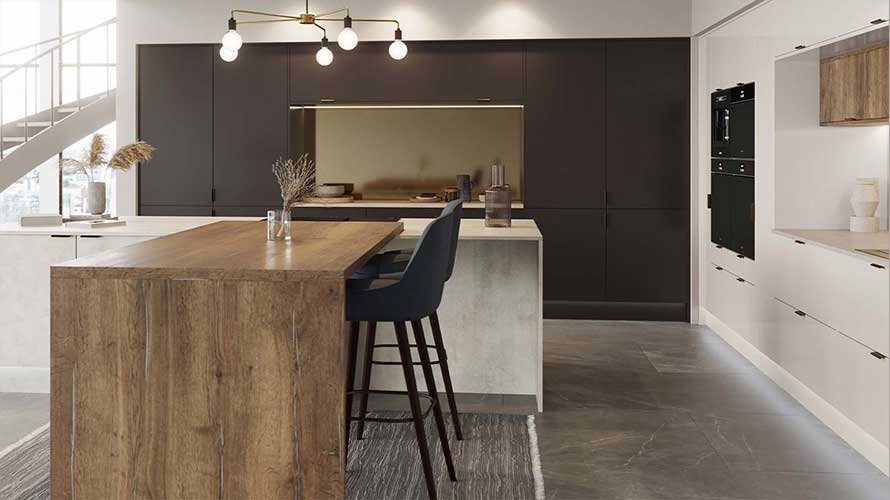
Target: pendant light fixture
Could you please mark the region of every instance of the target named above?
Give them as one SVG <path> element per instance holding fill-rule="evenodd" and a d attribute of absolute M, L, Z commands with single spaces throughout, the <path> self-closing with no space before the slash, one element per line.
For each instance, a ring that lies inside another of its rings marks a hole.
<path fill-rule="evenodd" d="M 391 19 L 359 18 L 354 19 L 350 16 L 348 8 L 342 8 L 335 11 L 319 14 L 310 13 L 307 0 L 305 12 L 297 16 L 271 13 L 251 10 L 235 9 L 231 11 L 231 16 L 228 22 L 228 30 L 222 38 L 222 46 L 219 52 L 221 59 L 226 62 L 231 62 L 237 59 L 239 51 L 243 44 L 243 40 L 237 29 L 239 24 L 256 24 L 290 22 L 297 22 L 304 25 L 312 25 L 322 30 L 321 46 L 316 55 L 316 61 L 323 66 L 329 66 L 333 61 L 334 56 L 328 45 L 328 39 L 326 35 L 326 29 L 318 22 L 343 22 L 343 28 L 336 39 L 340 49 L 348 51 L 353 49 L 358 45 L 359 37 L 352 27 L 353 22 L 393 23 L 396 27 L 393 41 L 389 47 L 389 55 L 396 60 L 401 60 L 405 58 L 409 49 L 402 39 L 402 33 L 398 20 Z M 240 14 L 272 19 L 259 19 L 240 21 L 235 20 L 235 14 Z M 341 13 L 345 13 L 345 17 L 331 17 Z"/>

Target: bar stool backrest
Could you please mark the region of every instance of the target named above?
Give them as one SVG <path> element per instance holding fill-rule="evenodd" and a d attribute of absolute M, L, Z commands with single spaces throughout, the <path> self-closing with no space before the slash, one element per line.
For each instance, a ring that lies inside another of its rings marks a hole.
<path fill-rule="evenodd" d="M 440 303 L 451 260 L 452 234 L 454 230 L 453 218 L 454 213 L 440 215 L 424 230 L 407 267 L 397 285 L 403 307 L 411 318 L 425 317 L 435 313 Z"/>
<path fill-rule="evenodd" d="M 462 211 L 462 200 L 455 200 L 448 203 L 440 215 L 440 217 L 449 215 L 453 215 L 452 220 L 452 228 L 450 252 L 447 272 L 446 281 L 450 280 L 453 270 L 455 262 L 460 230 Z"/>

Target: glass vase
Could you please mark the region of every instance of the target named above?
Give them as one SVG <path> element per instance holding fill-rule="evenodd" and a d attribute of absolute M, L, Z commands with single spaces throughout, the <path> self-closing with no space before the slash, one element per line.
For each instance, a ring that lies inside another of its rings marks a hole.
<path fill-rule="evenodd" d="M 509 185 L 491 186 L 485 193 L 485 226 L 490 227 L 507 228 L 511 227 L 512 211 L 512 200 L 511 189 Z"/>
<path fill-rule="evenodd" d="M 291 231 L 291 214 L 289 210 L 270 210 L 267 214 L 267 241 L 283 241 L 290 242 L 292 238 Z"/>

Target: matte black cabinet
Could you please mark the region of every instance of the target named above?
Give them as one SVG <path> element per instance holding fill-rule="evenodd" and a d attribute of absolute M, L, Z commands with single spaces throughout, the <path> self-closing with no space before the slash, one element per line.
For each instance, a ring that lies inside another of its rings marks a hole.
<path fill-rule="evenodd" d="M 527 41 L 526 80 L 524 182 L 524 201 L 527 208 L 603 208 L 605 181 L 605 68 L 605 42 L 598 40 L 574 40 L 570 41 Z"/>
<path fill-rule="evenodd" d="M 606 40 L 606 188 L 608 192 L 607 204 L 609 208 L 689 208 L 690 122 L 690 55 L 688 39 L 647 39 L 643 40 Z"/>
<path fill-rule="evenodd" d="M 711 234 L 712 242 L 728 248 L 733 247 L 732 236 L 732 192 L 733 176 L 722 174 L 711 174 Z"/>
<path fill-rule="evenodd" d="M 689 212 L 685 210 L 612 210 L 608 211 L 606 233 L 606 298 L 611 301 L 670 303 L 687 303 L 689 299 Z"/>
<path fill-rule="evenodd" d="M 333 43 L 330 47 L 334 54 L 334 61 L 327 67 L 318 66 L 313 57 L 318 45 L 311 44 L 312 59 L 302 47 L 291 54 L 291 101 L 296 104 L 313 102 L 312 96 L 317 96 L 317 101 L 343 103 L 356 102 L 394 103 L 403 102 L 429 103 L 442 102 L 521 102 L 524 96 L 523 74 L 524 43 L 516 41 L 457 41 L 453 42 L 410 42 L 408 56 L 399 62 L 388 55 L 389 42 L 363 42 L 351 51 L 343 51 Z"/>
<path fill-rule="evenodd" d="M 144 216 L 210 216 L 214 215 L 213 209 L 209 204 L 205 206 L 184 206 L 162 205 L 148 205 L 140 204 L 139 215 Z"/>
<path fill-rule="evenodd" d="M 288 73 L 288 46 L 281 44 L 244 44 L 236 61 L 229 64 L 214 56 L 213 107 L 213 181 L 216 194 L 215 207 L 228 206 L 276 207 L 281 203 L 280 191 L 272 172 L 272 164 L 279 158 L 288 156 L 289 136 Z"/>
<path fill-rule="evenodd" d="M 754 218 L 755 178 L 739 176 L 733 178 L 731 194 L 732 205 L 731 218 L 732 249 L 749 258 L 755 259 L 754 241 L 755 237 L 754 233 L 755 229 Z"/>
<path fill-rule="evenodd" d="M 755 101 L 752 99 L 731 105 L 731 122 L 733 126 L 731 133 L 730 157 L 737 158 L 753 159 L 755 155 Z"/>
<path fill-rule="evenodd" d="M 603 210 L 588 210 L 526 209 L 525 214 L 536 221 L 544 238 L 544 296 L 546 301 L 576 301 L 587 302 L 604 300 L 606 295 L 605 282 L 606 259 L 604 215 Z"/>
<path fill-rule="evenodd" d="M 154 158 L 139 169 L 139 202 L 141 215 L 151 215 L 162 209 L 146 209 L 147 205 L 181 207 L 184 215 L 191 214 L 189 207 L 210 207 L 213 170 L 213 84 L 212 47 L 204 45 L 143 45 L 138 48 L 139 69 L 138 76 L 139 85 L 138 96 L 139 110 L 138 137 L 156 147 Z"/>

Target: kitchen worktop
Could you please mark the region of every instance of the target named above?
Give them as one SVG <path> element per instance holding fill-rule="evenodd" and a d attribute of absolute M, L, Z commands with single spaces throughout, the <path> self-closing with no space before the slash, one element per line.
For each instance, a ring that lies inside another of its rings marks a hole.
<path fill-rule="evenodd" d="M 38 235 L 96 235 L 119 236 L 152 237 L 160 237 L 217 222 L 226 221 L 260 221 L 265 219 L 258 217 L 168 217 L 131 216 L 123 216 L 119 219 L 126 221 L 126 225 L 95 229 L 85 228 L 71 228 L 64 225 L 56 226 L 22 227 L 17 223 L 0 224 L 0 235 L 25 235 L 29 234 Z"/>
<path fill-rule="evenodd" d="M 298 203 L 292 206 L 297 207 L 330 208 L 433 208 L 445 208 L 446 202 L 427 203 L 392 200 L 357 200 L 349 203 Z M 474 201 L 463 203 L 463 208 L 468 209 L 484 209 L 486 205 L 482 202 Z M 522 202 L 512 202 L 512 209 L 524 209 L 524 203 Z"/>
<path fill-rule="evenodd" d="M 780 229 L 775 229 L 773 233 L 793 239 L 798 239 L 831 250 L 872 262 L 886 261 L 886 259 L 856 251 L 861 250 L 890 249 L 890 232 L 884 231 L 873 233 L 858 233 L 845 230 Z"/>
<path fill-rule="evenodd" d="M 462 219 L 459 237 L 460 240 L 513 240 L 542 241 L 543 237 L 535 222 L 531 220 L 513 220 L 511 228 L 491 228 L 485 226 L 485 221 L 481 219 Z M 426 227 L 431 223 L 433 219 L 407 218 L 399 220 L 404 226 L 404 230 L 398 238 L 407 239 L 419 238 Z"/>

